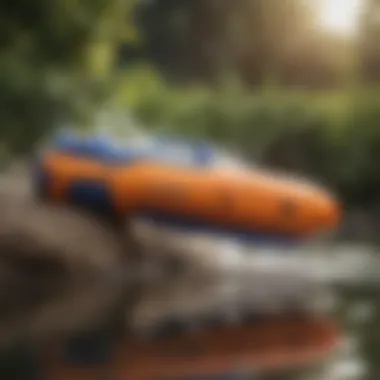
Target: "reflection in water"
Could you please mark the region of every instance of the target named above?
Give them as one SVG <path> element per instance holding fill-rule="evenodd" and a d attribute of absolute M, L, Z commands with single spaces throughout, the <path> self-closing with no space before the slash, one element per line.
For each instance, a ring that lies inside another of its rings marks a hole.
<path fill-rule="evenodd" d="M 166 277 L 165 281 L 153 284 L 147 284 L 143 291 L 143 296 L 130 317 L 136 328 L 145 328 L 164 318 L 169 314 L 174 314 L 188 321 L 189 329 L 193 328 L 189 315 L 194 317 L 201 316 L 205 310 L 214 311 L 225 320 L 238 321 L 250 306 L 254 309 L 269 309 L 274 304 L 279 312 L 294 304 L 290 301 L 297 301 L 302 307 L 334 312 L 346 327 L 348 345 L 344 344 L 341 350 L 323 368 L 299 375 L 303 379 L 360 380 L 367 379 L 374 370 L 370 362 L 376 362 L 376 355 L 372 348 L 366 349 L 373 336 L 365 330 L 372 326 L 376 311 L 375 295 L 370 295 L 369 289 L 376 290 L 380 284 L 377 272 L 379 267 L 379 257 L 375 250 L 364 246 L 316 245 L 291 252 L 270 251 L 244 246 L 230 242 L 228 247 L 218 240 L 200 235 L 192 245 L 190 237 L 145 224 L 139 231 L 144 231 L 140 236 L 151 237 L 157 234 L 170 244 L 165 246 L 167 256 L 183 255 L 193 269 L 203 268 L 208 274 L 212 274 L 212 281 L 202 283 L 199 275 L 195 281 L 191 274 L 177 278 Z M 145 248 L 150 244 L 149 240 L 143 244 Z M 360 289 L 359 295 L 352 295 Z M 297 378 L 292 373 L 290 379 Z"/>

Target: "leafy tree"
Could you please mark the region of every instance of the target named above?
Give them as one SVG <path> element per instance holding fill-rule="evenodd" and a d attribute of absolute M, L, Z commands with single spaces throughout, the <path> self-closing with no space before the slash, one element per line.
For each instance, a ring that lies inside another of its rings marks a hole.
<path fill-rule="evenodd" d="M 327 58 L 326 43 L 321 43 L 323 35 L 315 26 L 314 14 L 309 4 L 302 0 L 237 0 L 233 1 L 221 0 L 153 0 L 141 3 L 137 8 L 138 22 L 148 57 L 159 66 L 162 72 L 171 78 L 190 81 L 199 80 L 212 83 L 231 71 L 236 72 L 247 85 L 262 85 L 269 77 L 285 84 L 317 84 L 329 82 L 335 73 L 334 62 Z M 329 54 L 336 48 L 336 44 L 327 50 Z"/>
<path fill-rule="evenodd" d="M 81 116 L 84 123 L 91 114 L 94 106 L 105 97 L 115 51 L 119 40 L 127 35 L 133 38 L 131 25 L 126 24 L 126 16 L 133 4 L 133 0 L 62 0 L 51 2 L 41 0 L 15 1 L 6 0 L 0 3 L 0 42 L 1 46 L 0 63 L 0 136 L 3 149 L 14 153 L 28 151 L 35 141 L 58 124 L 60 120 L 69 116 Z"/>

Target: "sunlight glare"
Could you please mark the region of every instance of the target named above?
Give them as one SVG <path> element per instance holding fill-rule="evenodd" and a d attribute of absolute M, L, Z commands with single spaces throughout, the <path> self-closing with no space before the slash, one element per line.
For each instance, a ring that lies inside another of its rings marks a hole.
<path fill-rule="evenodd" d="M 319 23 L 321 27 L 335 34 L 338 34 L 344 36 L 349 36 L 355 32 L 360 5 L 362 0 L 317 0 L 316 3 L 319 10 Z"/>

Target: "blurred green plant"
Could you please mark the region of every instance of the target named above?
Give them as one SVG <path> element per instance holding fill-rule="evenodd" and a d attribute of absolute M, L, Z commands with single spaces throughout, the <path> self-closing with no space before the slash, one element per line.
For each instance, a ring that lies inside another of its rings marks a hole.
<path fill-rule="evenodd" d="M 12 2 L 3 2 L 0 6 L 0 27 L 1 43 L 0 66 L 0 137 L 3 148 L 12 154 L 28 152 L 39 138 L 57 126 L 66 117 L 83 126 L 90 125 L 94 111 L 107 96 L 113 86 L 112 75 L 115 54 L 119 40 L 129 41 L 137 39 L 131 22 L 127 23 L 134 0 L 77 0 L 48 2 L 41 0 L 31 0 L 26 2 L 19 0 Z"/>

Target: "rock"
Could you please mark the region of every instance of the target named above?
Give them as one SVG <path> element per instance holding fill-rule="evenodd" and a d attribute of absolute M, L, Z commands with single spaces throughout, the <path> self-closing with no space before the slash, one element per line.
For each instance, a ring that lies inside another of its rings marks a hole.
<path fill-rule="evenodd" d="M 30 337 L 41 339 L 55 333 L 82 328 L 106 316 L 118 296 L 118 291 L 111 282 L 105 280 L 113 268 L 120 266 L 124 256 L 122 247 L 115 233 L 100 222 L 90 216 L 71 209 L 38 203 L 32 197 L 26 176 L 14 176 L 1 178 L 0 196 L 0 345 L 8 344 L 15 340 Z"/>

